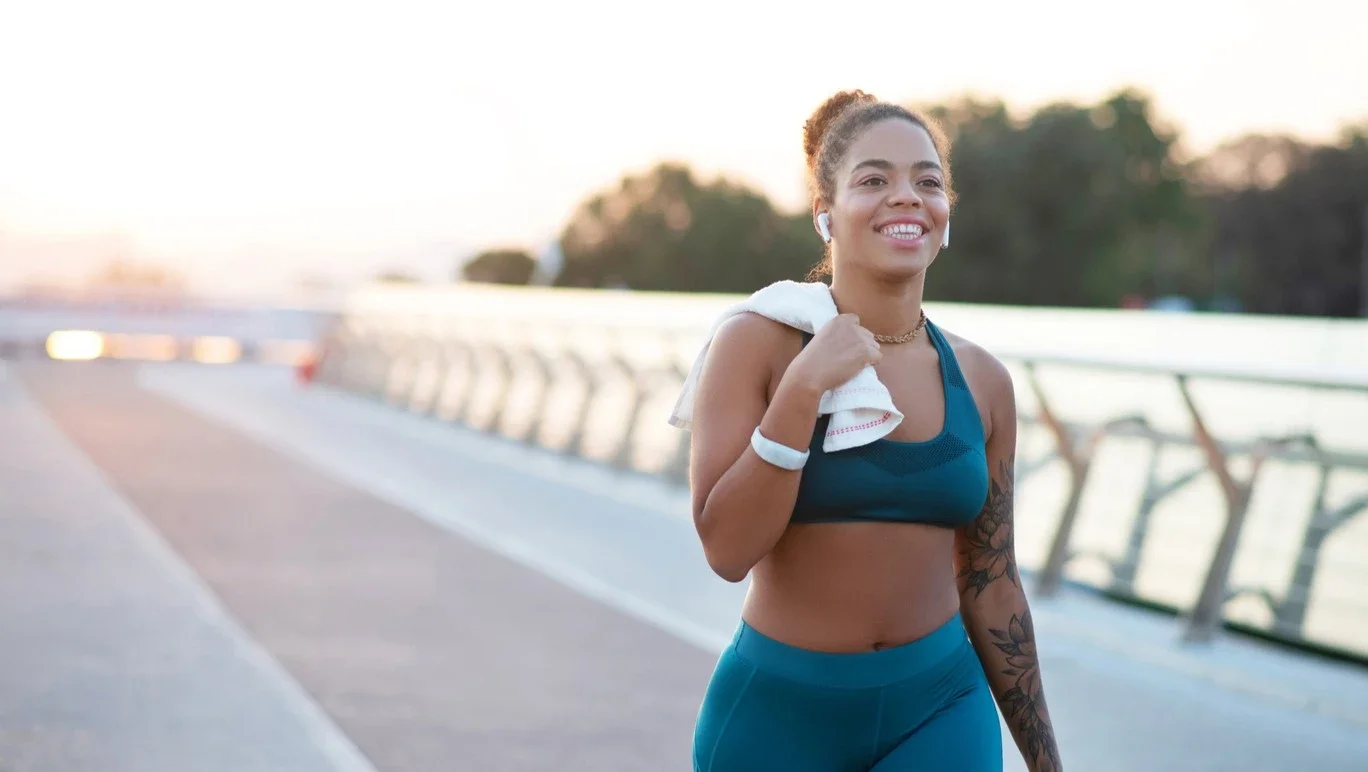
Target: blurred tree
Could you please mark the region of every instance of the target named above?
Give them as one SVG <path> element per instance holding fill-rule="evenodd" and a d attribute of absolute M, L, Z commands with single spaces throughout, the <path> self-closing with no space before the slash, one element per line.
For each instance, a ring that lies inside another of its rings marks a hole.
<path fill-rule="evenodd" d="M 616 189 L 594 195 L 577 209 L 559 239 L 564 261 L 556 285 L 586 287 L 623 286 L 639 290 L 746 292 L 782 278 L 801 279 L 821 257 L 821 246 L 806 215 L 795 217 L 777 213 L 765 196 L 723 179 L 701 185 L 687 167 L 664 162 L 644 174 L 623 177 Z"/>
<path fill-rule="evenodd" d="M 460 271 L 463 278 L 470 282 L 525 285 L 530 282 L 537 268 L 537 260 L 525 250 L 511 249 L 494 249 L 482 252 L 465 264 Z"/>
<path fill-rule="evenodd" d="M 943 300 L 1028 304 L 1117 306 L 1128 293 L 1154 294 L 1189 290 L 1202 277 L 1202 216 L 1175 160 L 1175 136 L 1155 124 L 1147 97 L 1124 90 L 1093 106 L 1049 104 L 1023 120 L 1013 120 L 1002 103 L 966 101 L 927 110 L 943 123 L 953 142 L 952 161 L 960 203 L 953 217 L 955 239 L 928 276 L 928 295 Z"/>
<path fill-rule="evenodd" d="M 1160 124 L 1146 94 L 1123 89 L 1092 105 L 1050 104 L 1027 116 L 1013 117 L 1000 101 L 965 99 L 928 109 L 944 124 L 954 143 L 952 159 L 960 202 L 954 214 L 954 239 L 928 276 L 928 297 L 940 300 L 1002 304 L 1118 307 L 1166 295 L 1185 295 L 1212 309 L 1238 305 L 1261 312 L 1351 315 L 1368 306 L 1368 123 L 1348 130 L 1339 145 L 1316 146 L 1283 137 L 1247 136 L 1189 164 L 1180 161 L 1176 132 Z M 589 197 L 576 210 L 558 240 L 563 260 L 555 285 L 677 291 L 748 292 L 780 278 L 802 279 L 822 255 L 808 212 L 778 213 L 763 195 L 723 179 L 702 183 L 683 164 L 665 163 Z"/>
<path fill-rule="evenodd" d="M 1246 136 L 1221 146 L 1193 166 L 1193 172 L 1216 223 L 1210 246 L 1221 267 L 1221 282 L 1250 312 L 1350 317 L 1363 314 L 1368 288 L 1368 242 L 1368 125 L 1347 128 L 1339 144 L 1314 146 L 1284 136 Z"/>

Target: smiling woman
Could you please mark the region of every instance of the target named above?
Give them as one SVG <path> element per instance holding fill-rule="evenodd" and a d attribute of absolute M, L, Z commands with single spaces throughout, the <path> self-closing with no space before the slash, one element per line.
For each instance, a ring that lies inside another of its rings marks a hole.
<path fill-rule="evenodd" d="M 1041 684 L 1030 610 L 1018 578 L 1013 537 L 1013 489 L 1016 423 L 1014 391 L 1006 368 L 979 346 L 937 326 L 921 310 L 925 273 L 946 244 L 953 197 L 947 141 L 930 120 L 856 90 L 833 95 L 805 124 L 804 141 L 811 183 L 814 228 L 827 245 L 831 284 L 782 282 L 763 288 L 719 320 L 698 372 L 692 415 L 691 476 L 695 523 L 708 564 L 725 580 L 752 579 L 734 640 L 719 659 L 697 719 L 693 765 L 700 772 L 764 769 L 999 772 L 1004 762 L 998 707 L 1032 772 L 1062 769 Z M 892 399 L 856 423 L 833 415 L 881 386 Z"/>

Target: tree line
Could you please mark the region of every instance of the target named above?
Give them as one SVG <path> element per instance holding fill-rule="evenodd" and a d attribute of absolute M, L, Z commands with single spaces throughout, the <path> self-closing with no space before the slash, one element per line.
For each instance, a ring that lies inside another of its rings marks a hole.
<path fill-rule="evenodd" d="M 1199 309 L 1345 317 L 1368 314 L 1368 122 L 1346 128 L 1338 142 L 1314 144 L 1282 136 L 1252 135 L 1233 140 L 1198 158 L 1181 159 L 1178 133 L 1160 126 L 1148 96 L 1127 88 L 1091 105 L 1056 102 L 1023 117 L 1012 116 L 1001 102 L 969 99 L 924 109 L 942 123 L 953 142 L 952 160 L 959 203 L 953 216 L 955 239 L 928 275 L 927 297 L 945 301 L 1023 305 L 1117 307 L 1179 297 Z M 563 263 L 551 283 L 565 287 L 624 287 L 641 290 L 746 293 L 777 279 L 804 279 L 823 254 L 808 211 L 779 212 L 764 195 L 724 178 L 703 181 L 686 165 L 663 163 L 589 196 L 575 209 L 558 240 Z M 524 250 L 500 249 L 481 253 L 460 269 L 465 280 L 522 284 L 533 281 L 538 262 Z"/>

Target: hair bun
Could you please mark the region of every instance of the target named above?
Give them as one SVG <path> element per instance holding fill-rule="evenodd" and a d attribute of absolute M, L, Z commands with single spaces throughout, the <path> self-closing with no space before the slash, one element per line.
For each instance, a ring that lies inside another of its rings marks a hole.
<path fill-rule="evenodd" d="M 874 96 L 861 90 L 845 90 L 837 93 L 828 98 L 811 116 L 804 124 L 803 143 L 808 167 L 812 168 L 820 151 L 822 141 L 833 121 L 845 110 L 854 104 L 878 102 Z"/>

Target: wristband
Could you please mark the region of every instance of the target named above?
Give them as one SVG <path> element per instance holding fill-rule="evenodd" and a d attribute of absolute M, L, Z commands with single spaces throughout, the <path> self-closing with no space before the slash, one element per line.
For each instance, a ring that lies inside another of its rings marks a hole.
<path fill-rule="evenodd" d="M 809 456 L 809 451 L 800 451 L 765 438 L 757 425 L 751 437 L 751 445 L 759 457 L 765 461 L 777 467 L 791 471 L 796 471 L 803 468 Z"/>

